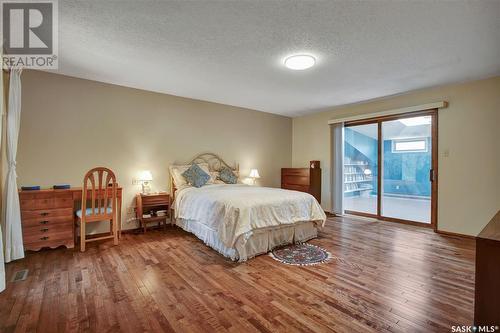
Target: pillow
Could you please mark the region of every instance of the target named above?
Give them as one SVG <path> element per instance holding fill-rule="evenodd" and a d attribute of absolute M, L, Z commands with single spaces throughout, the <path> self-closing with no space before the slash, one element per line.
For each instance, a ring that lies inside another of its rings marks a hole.
<path fill-rule="evenodd" d="M 220 170 L 219 175 L 219 179 L 220 179 L 226 183 L 229 184 L 236 184 L 238 180 L 238 178 L 232 170 L 226 167 L 224 167 Z"/>
<path fill-rule="evenodd" d="M 220 173 L 217 171 L 211 171 L 210 174 L 211 178 L 210 179 L 207 183 L 208 184 L 225 184 L 224 182 L 219 179 Z"/>
<path fill-rule="evenodd" d="M 192 164 L 187 170 L 182 173 L 182 176 L 186 179 L 189 184 L 197 188 L 201 187 L 206 184 L 209 179 L 210 179 L 210 175 L 206 172 L 199 166 L 196 164 Z"/>
<path fill-rule="evenodd" d="M 168 168 L 170 169 L 170 173 L 173 179 L 175 187 L 179 189 L 180 188 L 184 186 L 188 185 L 188 183 L 184 177 L 183 178 L 182 173 L 186 171 L 192 165 L 172 165 Z M 209 168 L 207 163 L 201 163 L 197 165 L 201 168 L 201 169 L 207 173 L 209 173 Z"/>

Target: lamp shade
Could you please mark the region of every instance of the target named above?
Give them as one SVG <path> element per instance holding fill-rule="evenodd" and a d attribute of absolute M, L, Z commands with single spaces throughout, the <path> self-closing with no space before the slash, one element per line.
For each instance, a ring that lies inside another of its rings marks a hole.
<path fill-rule="evenodd" d="M 251 169 L 249 176 L 251 178 L 260 178 L 260 177 L 259 173 L 257 169 Z"/>
<path fill-rule="evenodd" d="M 147 170 L 144 170 L 140 172 L 139 176 L 139 180 L 144 181 L 152 181 L 153 179 L 153 177 L 151 171 Z"/>

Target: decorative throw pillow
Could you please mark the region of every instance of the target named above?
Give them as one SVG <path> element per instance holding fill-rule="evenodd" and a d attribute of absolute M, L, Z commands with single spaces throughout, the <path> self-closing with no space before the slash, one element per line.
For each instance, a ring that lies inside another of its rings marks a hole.
<path fill-rule="evenodd" d="M 174 182 L 174 186 L 177 188 L 181 188 L 181 187 L 189 185 L 185 178 L 183 177 L 182 173 L 184 172 L 191 167 L 191 163 L 190 165 L 170 165 L 169 167 L 170 173 L 172 176 Z M 204 171 L 209 174 L 209 168 L 207 163 L 198 163 L 197 165 Z"/>
<path fill-rule="evenodd" d="M 207 173 L 200 167 L 196 164 L 192 164 L 187 170 L 182 173 L 182 175 L 186 180 L 187 182 L 193 186 L 198 188 L 206 184 L 210 178 L 210 175 Z"/>
<path fill-rule="evenodd" d="M 228 184 L 236 184 L 238 180 L 238 177 L 234 174 L 232 170 L 226 167 L 224 167 L 220 170 L 219 174 L 219 178 L 223 181 Z"/>

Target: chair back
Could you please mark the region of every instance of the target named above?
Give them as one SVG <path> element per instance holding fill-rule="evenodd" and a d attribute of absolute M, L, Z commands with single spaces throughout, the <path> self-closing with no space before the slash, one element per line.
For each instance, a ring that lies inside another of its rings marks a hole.
<path fill-rule="evenodd" d="M 110 169 L 103 167 L 97 167 L 88 171 L 85 175 L 83 180 L 82 199 L 82 221 L 87 222 L 101 221 L 115 218 L 117 200 L 117 186 L 115 174 Z"/>

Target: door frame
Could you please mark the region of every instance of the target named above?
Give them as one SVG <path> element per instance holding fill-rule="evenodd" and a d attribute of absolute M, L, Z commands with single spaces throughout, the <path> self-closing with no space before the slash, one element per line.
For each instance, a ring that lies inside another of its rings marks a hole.
<path fill-rule="evenodd" d="M 430 228 L 436 231 L 438 223 L 437 219 L 438 189 L 438 109 L 425 110 L 400 114 L 376 117 L 364 119 L 345 122 L 343 127 L 350 127 L 360 125 L 377 124 L 378 130 L 377 177 L 377 213 L 375 214 L 346 210 L 344 213 L 366 217 L 375 218 L 379 220 L 420 226 Z M 429 176 L 431 180 L 431 224 L 414 221 L 383 216 L 381 213 L 382 187 L 382 123 L 386 121 L 417 117 L 418 116 L 431 116 L 431 168 Z"/>

